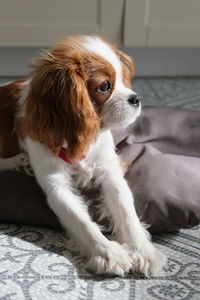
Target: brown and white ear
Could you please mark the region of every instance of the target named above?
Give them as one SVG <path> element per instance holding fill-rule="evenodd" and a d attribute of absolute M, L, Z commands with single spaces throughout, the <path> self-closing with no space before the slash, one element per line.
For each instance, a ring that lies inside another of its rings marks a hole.
<path fill-rule="evenodd" d="M 79 74 L 81 73 L 76 70 L 72 70 L 70 74 L 69 79 L 69 95 L 68 99 L 69 103 L 70 118 L 66 125 L 68 149 L 67 153 L 70 160 L 74 161 L 83 157 L 87 151 L 90 143 L 95 138 L 100 126 L 99 120 L 93 105 L 91 101 L 83 79 L 83 75 Z"/>
<path fill-rule="evenodd" d="M 25 102 L 25 109 L 24 126 L 25 134 L 40 142 L 51 145 L 52 150 L 57 154 L 65 141 L 67 142 L 67 156 L 72 162 L 81 159 L 87 151 L 89 143 L 94 139 L 99 127 L 99 121 L 86 89 L 84 79 L 84 71 L 77 55 L 71 53 L 70 56 L 59 56 L 48 52 L 47 55 L 35 60 L 32 66 L 34 70 L 32 74 L 32 79 L 30 83 L 30 89 Z"/>
<path fill-rule="evenodd" d="M 131 57 L 127 55 L 121 51 L 117 49 L 116 51 L 118 56 L 119 56 L 120 60 L 123 64 L 123 83 L 124 83 L 126 87 L 131 88 L 131 79 L 134 74 L 134 63 Z"/>

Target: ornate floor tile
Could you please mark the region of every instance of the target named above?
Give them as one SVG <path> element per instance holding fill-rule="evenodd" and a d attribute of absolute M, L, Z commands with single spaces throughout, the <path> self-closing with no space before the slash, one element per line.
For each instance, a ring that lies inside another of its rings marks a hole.
<path fill-rule="evenodd" d="M 182 229 L 178 232 L 165 234 L 160 235 L 169 239 L 171 239 L 180 243 L 185 244 L 193 248 L 196 248 L 200 250 L 200 232 L 199 227 L 195 227 L 191 229 Z"/>
<path fill-rule="evenodd" d="M 0 295 L 1 299 L 17 299 L 21 300 L 26 299 L 78 299 L 103 299 L 157 299 L 170 300 L 197 299 L 200 292 L 199 284 L 200 282 L 200 250 L 192 246 L 181 242 L 189 237 L 197 242 L 200 231 L 200 226 L 192 230 L 184 230 L 177 234 L 170 234 L 166 236 L 155 236 L 154 241 L 159 249 L 168 256 L 168 264 L 158 276 L 147 279 L 139 275 L 129 275 L 125 278 L 96 276 L 85 270 L 85 262 L 74 249 L 64 233 L 42 228 L 33 228 L 29 226 L 18 226 L 3 224 L 0 227 L 4 233 L 4 237 L 0 241 Z M 175 240 L 174 237 L 180 241 Z"/>
<path fill-rule="evenodd" d="M 200 96 L 200 79 L 198 78 L 149 78 L 148 81 L 150 85 L 156 92 L 157 95 L 162 104 L 168 101 L 172 101 L 177 102 L 177 99 L 181 99 L 183 98 L 190 102 L 190 98 L 195 94 Z"/>
<path fill-rule="evenodd" d="M 141 98 L 143 106 L 144 105 L 154 105 L 159 104 L 159 99 L 157 96 L 156 92 L 149 83 L 147 79 L 138 78 L 134 78 L 136 79 L 133 79 L 132 84 L 133 90 L 139 94 Z"/>

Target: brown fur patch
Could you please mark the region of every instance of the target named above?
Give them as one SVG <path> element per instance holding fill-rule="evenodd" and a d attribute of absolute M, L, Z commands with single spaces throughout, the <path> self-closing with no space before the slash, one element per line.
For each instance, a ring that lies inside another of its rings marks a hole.
<path fill-rule="evenodd" d="M 25 80 L 17 80 L 6 85 L 0 86 L 0 157 L 7 158 L 16 155 L 19 151 L 18 139 L 16 134 L 14 130 L 15 126 L 15 115 L 17 111 L 17 102 L 19 99 L 24 86 L 23 84 Z"/>
<path fill-rule="evenodd" d="M 118 45 L 111 44 L 107 39 L 103 38 L 104 42 L 108 44 L 117 55 L 119 58 L 122 64 L 123 80 L 124 85 L 128 88 L 131 88 L 131 79 L 134 74 L 135 69 L 134 68 L 134 63 L 131 57 L 126 54 L 118 49 L 117 46 Z"/>
<path fill-rule="evenodd" d="M 124 161 L 120 161 L 120 166 L 122 170 L 124 176 L 126 174 L 130 166 L 131 166 L 131 162 Z"/>
<path fill-rule="evenodd" d="M 114 69 L 110 63 L 101 57 L 97 55 L 92 55 L 93 56 L 89 58 L 93 61 L 91 61 L 90 66 L 91 69 L 87 70 L 86 68 L 86 72 L 88 72 L 88 77 L 87 86 L 89 94 L 93 102 L 94 103 L 98 106 L 100 106 L 107 101 L 110 97 L 115 87 L 116 74 Z M 111 85 L 111 89 L 106 93 L 104 94 L 99 92 L 98 89 L 101 84 L 105 82 L 105 81 L 109 81 Z M 98 64 L 96 64 L 96 61 L 98 61 Z M 95 56 L 95 60 L 94 61 L 94 56 Z"/>

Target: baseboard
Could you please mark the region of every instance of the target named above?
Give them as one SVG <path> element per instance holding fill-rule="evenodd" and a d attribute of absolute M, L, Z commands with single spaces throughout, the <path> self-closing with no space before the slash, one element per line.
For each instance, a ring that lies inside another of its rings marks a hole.
<path fill-rule="evenodd" d="M 200 48 L 157 48 L 122 48 L 126 53 L 133 57 L 135 64 L 136 76 L 200 76 Z M 38 56 L 41 50 L 40 48 L 0 48 L 0 76 L 23 76 L 27 75 L 30 69 L 27 67 L 30 62 L 31 58 Z"/>
<path fill-rule="evenodd" d="M 156 47 L 154 48 L 125 48 L 126 53 L 133 57 L 135 64 L 135 72 L 136 76 L 185 76 L 200 76 L 200 48 L 162 48 Z"/>

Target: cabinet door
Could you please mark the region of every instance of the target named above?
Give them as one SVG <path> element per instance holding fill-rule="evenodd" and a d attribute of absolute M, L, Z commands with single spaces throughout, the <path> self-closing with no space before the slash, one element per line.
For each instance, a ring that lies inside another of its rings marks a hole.
<path fill-rule="evenodd" d="M 123 42 L 124 46 L 145 46 L 146 44 L 146 17 L 147 1 L 145 0 L 126 0 L 125 5 L 124 16 L 123 37 Z"/>
<path fill-rule="evenodd" d="M 98 15 L 99 11 L 99 0 L 19 0 L 0 0 L 0 46 L 50 46 L 60 39 L 67 35 L 74 34 L 95 33 L 99 33 L 99 19 Z"/>
<path fill-rule="evenodd" d="M 174 47 L 179 46 L 200 46 L 200 0 L 126 0 L 124 30 L 124 44 L 127 46 L 170 46 Z"/>
<path fill-rule="evenodd" d="M 125 0 L 0 0 L 0 46 L 31 47 L 51 46 L 57 41 L 68 35 L 81 34 L 102 34 L 115 42 L 121 42 L 124 7 Z"/>
<path fill-rule="evenodd" d="M 150 46 L 200 46 L 200 0 L 151 0 L 150 2 L 148 14 L 148 28 L 147 45 Z"/>
<path fill-rule="evenodd" d="M 122 43 L 123 24 L 124 16 L 125 0 L 101 0 L 100 3 L 100 12 L 99 17 L 100 17 L 99 21 L 100 27 L 100 33 L 107 38 L 114 42 L 119 44 Z"/>

